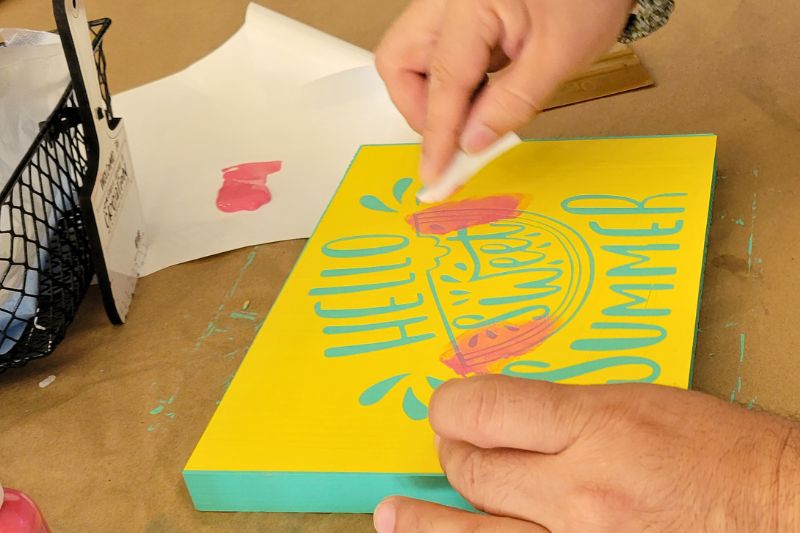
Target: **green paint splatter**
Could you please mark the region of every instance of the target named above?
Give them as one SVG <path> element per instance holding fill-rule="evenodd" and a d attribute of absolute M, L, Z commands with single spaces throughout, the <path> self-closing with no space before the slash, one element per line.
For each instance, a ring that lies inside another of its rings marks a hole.
<path fill-rule="evenodd" d="M 230 313 L 229 317 L 232 319 L 242 319 L 251 321 L 255 321 L 259 318 L 256 313 L 248 312 L 235 311 L 235 312 Z"/>
<path fill-rule="evenodd" d="M 741 392 L 742 388 L 742 367 L 745 359 L 746 337 L 746 333 L 740 333 L 739 339 L 740 343 L 739 350 L 739 357 L 738 372 L 736 384 L 734 388 L 731 393 L 730 400 L 732 404 L 736 399 L 736 395 Z"/>
<path fill-rule="evenodd" d="M 736 322 L 726 322 L 723 327 L 726 328 L 731 328 L 736 326 L 739 324 Z"/>
<path fill-rule="evenodd" d="M 746 225 L 745 224 L 744 220 L 740 218 L 738 218 L 735 220 L 735 224 L 742 226 Z"/>
<path fill-rule="evenodd" d="M 170 419 L 174 419 L 176 416 L 177 415 L 173 412 L 169 412 L 164 415 L 170 418 Z"/>
<path fill-rule="evenodd" d="M 226 304 L 235 294 L 248 269 L 251 267 L 256 258 L 259 246 L 255 246 L 248 254 L 244 263 L 240 269 L 233 283 L 225 295 L 223 301 L 218 307 L 210 322 L 209 322 L 205 331 L 197 340 L 194 347 L 194 351 L 199 351 L 208 338 L 217 333 L 226 332 L 226 330 L 217 326 L 217 323 L 221 316 Z"/>
<path fill-rule="evenodd" d="M 742 363 L 744 362 L 745 354 L 746 334 L 741 332 L 740 337 L 740 355 L 739 362 Z"/>
<path fill-rule="evenodd" d="M 161 413 L 164 409 L 164 407 L 163 405 L 159 405 L 149 411 L 150 414 L 153 415 L 157 415 Z"/>
<path fill-rule="evenodd" d="M 147 431 L 150 432 L 154 431 L 156 428 L 156 426 L 152 424 L 151 424 L 147 427 Z"/>

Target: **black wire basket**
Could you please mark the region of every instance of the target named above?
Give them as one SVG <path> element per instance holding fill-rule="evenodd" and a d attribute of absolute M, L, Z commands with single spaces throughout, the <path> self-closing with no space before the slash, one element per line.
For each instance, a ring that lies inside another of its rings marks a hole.
<path fill-rule="evenodd" d="M 52 113 L 41 125 L 40 131 L 0 194 L 0 372 L 50 354 L 64 337 L 88 288 L 94 273 L 88 233 L 81 211 L 79 191 L 87 177 L 88 165 L 85 135 L 74 89 L 70 82 Z M 103 38 L 111 23 L 109 18 L 89 22 L 101 90 L 110 115 L 111 104 L 106 75 L 106 63 L 102 46 Z"/>

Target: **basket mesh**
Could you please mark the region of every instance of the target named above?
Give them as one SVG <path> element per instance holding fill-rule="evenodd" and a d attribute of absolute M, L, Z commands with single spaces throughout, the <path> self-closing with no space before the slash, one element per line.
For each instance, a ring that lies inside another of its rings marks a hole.
<path fill-rule="evenodd" d="M 76 96 L 70 83 L 52 114 L 43 124 L 39 134 L 0 194 L 0 372 L 10 367 L 20 366 L 32 359 L 49 355 L 63 338 L 89 285 L 94 272 L 91 258 L 89 241 L 79 204 L 79 192 L 88 168 L 84 128 L 81 123 Z M 105 58 L 102 48 L 102 39 L 111 21 L 107 19 L 90 22 L 100 83 L 110 119 L 110 97 L 107 83 Z"/>

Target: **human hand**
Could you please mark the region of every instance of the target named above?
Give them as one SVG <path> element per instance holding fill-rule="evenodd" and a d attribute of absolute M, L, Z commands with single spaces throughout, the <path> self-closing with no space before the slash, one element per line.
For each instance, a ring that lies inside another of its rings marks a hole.
<path fill-rule="evenodd" d="M 435 393 L 430 404 L 430 422 L 437 435 L 441 464 L 451 485 L 474 506 L 490 515 L 478 515 L 404 498 L 390 497 L 376 509 L 375 522 L 378 533 L 476 532 L 593 531 L 800 531 L 800 431 L 794 423 L 765 413 L 746 410 L 699 393 L 652 385 L 567 386 L 500 376 L 485 376 L 444 383 Z"/>
<path fill-rule="evenodd" d="M 387 33 L 377 51 L 376 64 L 393 101 L 413 129 L 423 134 L 423 156 L 419 175 L 426 184 L 432 184 L 447 167 L 459 146 L 469 153 L 481 152 L 503 135 L 525 124 L 540 111 L 557 88 L 576 71 L 586 66 L 610 48 L 620 35 L 635 4 L 635 0 L 441 0 L 415 0 Z M 475 92 L 485 80 L 486 73 L 501 70 L 476 97 Z"/>

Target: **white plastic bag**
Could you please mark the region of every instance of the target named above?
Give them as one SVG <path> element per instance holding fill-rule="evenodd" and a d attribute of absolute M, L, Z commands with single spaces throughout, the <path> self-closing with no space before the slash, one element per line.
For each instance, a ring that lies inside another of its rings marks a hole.
<path fill-rule="evenodd" d="M 12 29 L 0 29 L 0 35 L 7 45 L 0 48 L 0 189 L 7 182 L 39 131 L 39 126 L 51 113 L 68 85 L 69 75 L 59 37 L 51 33 Z"/>
<path fill-rule="evenodd" d="M 69 84 L 69 73 L 58 36 L 51 33 L 12 29 L 0 29 L 0 36 L 6 45 L 0 48 L 0 189 L 6 185 L 40 131 L 40 125 L 53 111 Z M 52 225 L 56 215 L 51 206 L 64 207 L 61 190 L 70 191 L 66 176 L 52 176 L 62 182 L 60 187 L 53 187 L 39 179 L 31 180 L 32 194 L 26 194 L 14 200 L 28 215 L 7 205 L 0 206 L 0 355 L 8 352 L 20 339 L 30 320 L 34 319 L 38 307 L 39 277 L 37 269 L 45 268 L 48 260 L 45 250 L 48 241 L 47 224 Z M 56 154 L 60 161 L 63 154 Z"/>

